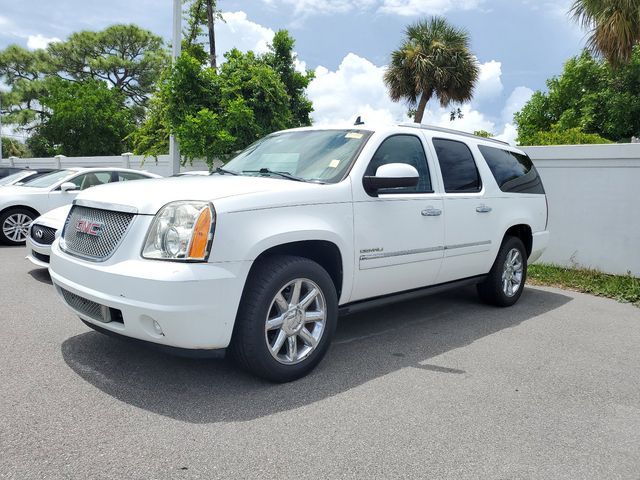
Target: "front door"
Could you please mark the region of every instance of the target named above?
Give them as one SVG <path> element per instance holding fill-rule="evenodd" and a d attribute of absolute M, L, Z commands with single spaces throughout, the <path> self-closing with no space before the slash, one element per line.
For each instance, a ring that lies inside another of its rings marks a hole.
<path fill-rule="evenodd" d="M 416 168 L 420 175 L 418 186 L 381 190 L 376 197 L 365 194 L 361 183 L 354 183 L 355 275 L 351 301 L 427 286 L 435 282 L 443 256 L 444 226 L 443 202 L 440 194 L 434 192 L 430 166 L 426 156 L 422 138 L 416 135 L 401 134 L 389 136 L 382 141 L 369 163 L 365 175 L 374 175 L 380 166 L 391 163 L 406 163 Z"/>

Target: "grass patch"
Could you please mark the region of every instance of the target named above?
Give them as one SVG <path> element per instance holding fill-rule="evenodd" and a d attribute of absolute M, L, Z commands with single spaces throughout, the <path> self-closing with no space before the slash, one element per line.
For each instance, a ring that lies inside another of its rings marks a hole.
<path fill-rule="evenodd" d="M 629 275 L 612 275 L 589 269 L 576 269 L 544 264 L 534 264 L 529 266 L 528 273 L 528 281 L 534 285 L 550 286 L 573 290 L 598 296 L 611 298 L 624 303 L 632 303 L 640 308 L 640 279 Z"/>

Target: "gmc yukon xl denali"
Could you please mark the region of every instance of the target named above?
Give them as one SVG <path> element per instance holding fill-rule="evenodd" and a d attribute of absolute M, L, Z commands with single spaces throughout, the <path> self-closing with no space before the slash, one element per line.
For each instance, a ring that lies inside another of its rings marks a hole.
<path fill-rule="evenodd" d="M 504 143 L 444 129 L 413 124 L 382 127 L 306 128 L 276 132 L 256 142 L 211 175 L 131 182 L 96 187 L 78 195 L 68 216 L 60 239 L 53 244 L 50 270 L 53 283 L 65 303 L 89 326 L 101 332 L 123 336 L 197 354 L 224 347 L 245 369 L 273 381 L 292 381 L 310 372 L 327 352 L 340 314 L 466 284 L 476 284 L 480 299 L 503 308 L 514 304 L 523 292 L 529 263 L 540 257 L 548 242 L 546 196 L 540 179 L 528 155 Z"/>

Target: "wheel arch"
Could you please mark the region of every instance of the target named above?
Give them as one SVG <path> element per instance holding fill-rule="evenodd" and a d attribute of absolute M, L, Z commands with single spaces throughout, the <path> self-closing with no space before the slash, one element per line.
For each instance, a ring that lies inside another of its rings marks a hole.
<path fill-rule="evenodd" d="M 250 276 L 257 265 L 264 259 L 274 255 L 289 255 L 307 258 L 321 265 L 327 272 L 330 276 L 336 288 L 338 298 L 340 298 L 344 287 L 344 273 L 343 256 L 337 244 L 327 240 L 300 240 L 298 241 L 292 241 L 272 246 L 261 252 L 254 260 L 248 275 Z"/>
<path fill-rule="evenodd" d="M 527 258 L 531 256 L 533 244 L 533 235 L 531 226 L 525 223 L 519 223 L 509 227 L 503 236 L 503 242 L 505 238 L 510 236 L 518 238 L 522 241 L 525 247 L 527 255 Z"/>
<path fill-rule="evenodd" d="M 26 205 L 13 205 L 3 208 L 5 209 L 0 210 L 0 216 L 11 210 L 22 209 L 28 210 L 34 214 L 34 219 L 40 216 L 41 214 L 34 208 L 30 206 Z"/>

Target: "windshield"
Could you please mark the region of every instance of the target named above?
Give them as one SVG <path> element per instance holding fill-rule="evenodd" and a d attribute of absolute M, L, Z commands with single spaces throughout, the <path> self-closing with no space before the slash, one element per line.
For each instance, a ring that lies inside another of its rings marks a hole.
<path fill-rule="evenodd" d="M 21 171 L 12 174 L 0 179 L 0 186 L 5 185 L 10 185 L 19 180 L 25 177 L 30 176 L 32 172 L 29 172 Z"/>
<path fill-rule="evenodd" d="M 50 187 L 74 172 L 73 170 L 58 170 L 31 180 L 27 180 L 22 186 L 26 187 L 45 188 Z"/>
<path fill-rule="evenodd" d="M 349 169 L 354 158 L 370 136 L 372 132 L 357 130 L 307 130 L 305 131 L 289 131 L 270 135 L 254 143 L 224 166 L 224 170 L 244 175 L 269 175 L 275 178 L 287 178 L 278 174 L 285 174 L 300 180 L 328 183 L 334 183 L 340 181 Z"/>

